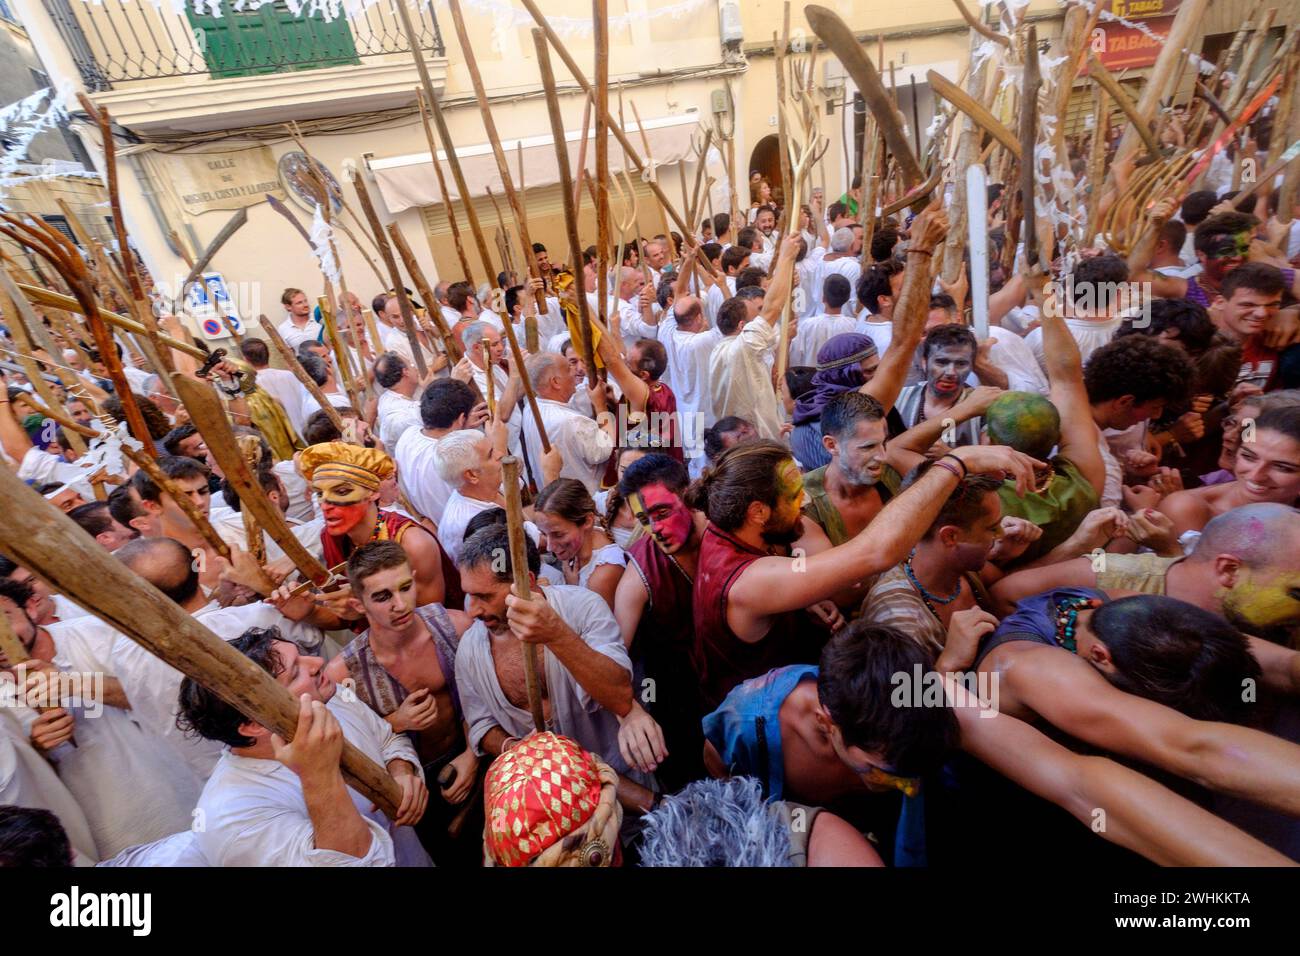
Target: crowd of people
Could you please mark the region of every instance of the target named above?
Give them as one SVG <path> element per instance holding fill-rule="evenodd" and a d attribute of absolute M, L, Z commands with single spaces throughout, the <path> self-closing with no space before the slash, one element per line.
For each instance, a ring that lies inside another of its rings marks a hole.
<path fill-rule="evenodd" d="M 986 335 L 975 332 L 966 270 L 946 281 L 940 268 L 949 226 L 940 201 L 862 226 L 860 182 L 839 200 L 780 209 L 759 177 L 744 227 L 720 213 L 692 234 L 625 242 L 601 304 L 598 250 L 567 266 L 536 244 L 541 275 L 439 283 L 418 311 L 439 317 L 460 357 L 428 321 L 409 329 L 395 289 L 374 297 L 375 342 L 352 296 L 329 333 L 303 290 L 285 289 L 278 333 L 297 367 L 285 368 L 277 344 L 249 334 L 208 374 L 237 434 L 257 444 L 255 481 L 302 545 L 338 577 L 326 587 L 305 585 L 281 542 L 248 540 L 240 496 L 167 381 L 130 342 L 117 346 L 166 484 L 131 465 L 90 473 L 84 457 L 128 415 L 92 340 L 51 322 L 61 353 L 34 352 L 47 384 L 6 365 L 0 439 L 9 467 L 115 559 L 273 677 L 301 706 L 291 742 L 55 590 L 42 569 L 0 558 L 0 609 L 30 661 L 0 660 L 0 862 L 111 865 L 479 865 L 579 852 L 559 811 L 518 818 L 518 781 L 551 759 L 583 783 L 574 819 L 617 835 L 581 845 L 584 865 L 962 865 L 971 834 L 992 836 L 1003 861 L 1124 859 L 1203 864 L 1300 862 L 1300 652 L 1300 281 L 1300 207 L 1280 218 L 1265 189 L 1247 213 L 1212 189 L 1156 209 L 1157 243 L 1124 259 L 1101 248 L 993 277 Z M 346 782 L 338 761 L 345 740 L 393 776 L 402 802 L 387 816 Z M 518 459 L 529 595 L 516 588 L 504 458 Z M 98 675 L 91 692 L 34 705 L 27 691 L 54 671 Z M 561 741 L 539 741 L 525 660 L 534 653 L 544 728 Z M 990 189 L 992 262 L 1005 238 L 1000 186 Z M 588 344 L 578 324 L 580 295 L 598 321 Z M 229 546 L 223 558 L 194 513 Z M 178 318 L 162 327 L 188 342 Z"/>

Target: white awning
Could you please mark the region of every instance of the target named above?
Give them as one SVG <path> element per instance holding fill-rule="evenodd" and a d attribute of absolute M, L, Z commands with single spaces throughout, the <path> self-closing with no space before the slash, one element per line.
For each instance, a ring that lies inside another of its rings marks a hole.
<path fill-rule="evenodd" d="M 431 164 L 429 151 L 384 158 L 371 158 L 368 164 L 375 177 L 386 206 L 392 213 L 442 202 L 437 179 Z M 701 120 L 700 112 L 692 110 L 683 114 L 647 120 L 643 124 L 656 166 L 671 165 L 691 157 L 691 137 Z M 513 174 L 516 167 L 516 151 L 522 143 L 527 188 L 552 185 L 559 181 L 558 164 L 552 135 L 502 140 L 502 147 Z M 495 195 L 503 198 L 504 192 L 490 145 L 485 143 L 456 148 L 456 152 L 471 196 L 484 196 L 490 187 Z M 565 132 L 571 172 L 576 176 L 581 129 Z M 608 156 L 611 175 L 623 168 L 622 148 L 611 135 Z M 450 171 L 446 166 L 446 153 L 440 150 L 437 155 L 452 198 L 459 199 Z M 644 162 L 641 134 L 635 123 L 629 123 L 624 129 Z M 587 134 L 586 167 L 590 176 L 594 174 L 593 130 Z"/>

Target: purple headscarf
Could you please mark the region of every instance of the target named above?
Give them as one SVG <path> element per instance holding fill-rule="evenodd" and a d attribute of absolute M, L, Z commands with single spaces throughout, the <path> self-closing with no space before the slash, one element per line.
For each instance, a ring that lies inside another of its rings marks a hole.
<path fill-rule="evenodd" d="M 793 414 L 794 425 L 802 425 L 819 418 L 825 405 L 838 394 L 860 388 L 864 383 L 860 365 L 863 360 L 877 354 L 876 346 L 870 337 L 856 333 L 842 333 L 831 338 L 822 346 L 817 355 L 816 372 L 812 380 L 813 389 L 797 400 Z"/>

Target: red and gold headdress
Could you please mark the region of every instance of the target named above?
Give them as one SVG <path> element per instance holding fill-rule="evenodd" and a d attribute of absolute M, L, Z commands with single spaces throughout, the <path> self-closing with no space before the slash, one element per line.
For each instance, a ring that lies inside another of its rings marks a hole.
<path fill-rule="evenodd" d="M 622 812 L 616 798 L 617 774 L 612 768 L 570 739 L 549 732 L 532 734 L 495 760 L 488 771 L 485 784 L 485 866 L 609 866 L 617 861 Z"/>

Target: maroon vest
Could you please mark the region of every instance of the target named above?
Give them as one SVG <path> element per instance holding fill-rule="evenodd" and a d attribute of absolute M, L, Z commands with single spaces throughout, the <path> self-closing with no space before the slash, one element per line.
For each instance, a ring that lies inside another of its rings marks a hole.
<path fill-rule="evenodd" d="M 694 588 L 695 666 L 700 679 L 701 695 L 708 710 L 715 709 L 733 687 L 745 680 L 762 675 L 774 668 L 795 664 L 817 664 L 826 636 L 802 611 L 787 612 L 771 618 L 768 632 L 758 641 L 751 643 L 740 640 L 728 625 L 726 618 L 729 591 L 742 572 L 754 561 L 766 555 L 710 523 L 704 533 Z"/>
<path fill-rule="evenodd" d="M 628 549 L 628 556 L 642 580 L 650 597 L 639 622 L 636 639 L 637 645 L 651 642 L 675 647 L 686 654 L 690 653 L 692 645 L 693 615 L 693 583 L 673 560 L 662 552 L 649 534 L 633 542 Z"/>

